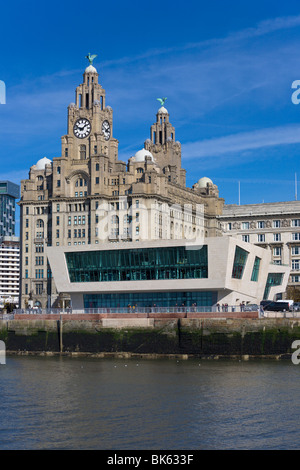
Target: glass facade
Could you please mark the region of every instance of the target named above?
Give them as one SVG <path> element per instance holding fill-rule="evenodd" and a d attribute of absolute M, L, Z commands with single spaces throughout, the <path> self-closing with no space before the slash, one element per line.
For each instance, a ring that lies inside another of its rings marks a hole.
<path fill-rule="evenodd" d="M 232 278 L 237 279 L 242 279 L 243 274 L 247 259 L 249 253 L 238 246 L 236 246 L 235 255 L 232 273 Z"/>
<path fill-rule="evenodd" d="M 207 245 L 197 249 L 187 249 L 183 246 L 175 247 L 163 247 L 96 251 L 74 252 L 69 252 L 65 253 L 70 282 L 96 282 L 119 281 L 154 280 L 177 279 L 193 279 L 208 278 L 208 270 Z"/>
<path fill-rule="evenodd" d="M 251 277 L 251 281 L 253 281 L 257 282 L 258 280 L 259 270 L 261 259 L 259 257 L 255 257 L 255 260 Z"/>
<path fill-rule="evenodd" d="M 200 292 L 151 292 L 125 293 L 103 294 L 84 294 L 84 308 L 123 308 L 131 306 L 142 307 L 179 307 L 184 306 L 189 307 L 195 304 L 198 306 L 213 306 L 217 301 L 217 293 L 212 291 L 204 291 Z"/>
<path fill-rule="evenodd" d="M 277 286 L 282 284 L 283 278 L 283 274 L 281 273 L 269 273 L 268 276 L 264 293 L 264 299 L 268 299 L 269 294 L 271 287 Z"/>

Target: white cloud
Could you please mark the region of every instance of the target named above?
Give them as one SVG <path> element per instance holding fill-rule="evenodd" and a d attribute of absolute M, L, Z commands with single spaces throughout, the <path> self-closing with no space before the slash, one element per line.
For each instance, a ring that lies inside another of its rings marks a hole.
<path fill-rule="evenodd" d="M 212 156 L 220 156 L 231 153 L 245 152 L 244 151 L 284 145 L 296 144 L 300 143 L 300 125 L 289 125 L 287 126 L 282 126 L 257 130 L 248 132 L 243 132 L 222 137 L 193 142 L 182 144 L 182 148 L 183 158 L 187 159 L 202 158 Z"/>

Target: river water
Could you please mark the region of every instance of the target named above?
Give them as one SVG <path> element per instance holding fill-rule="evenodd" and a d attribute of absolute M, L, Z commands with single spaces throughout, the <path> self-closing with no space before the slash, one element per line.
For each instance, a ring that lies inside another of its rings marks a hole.
<path fill-rule="evenodd" d="M 83 449 L 130 450 L 267 449 L 300 449 L 300 385 L 299 381 L 300 367 L 289 361 L 257 360 L 251 361 L 228 360 L 122 359 L 8 356 L 5 365 L 0 365 L 0 449 Z"/>

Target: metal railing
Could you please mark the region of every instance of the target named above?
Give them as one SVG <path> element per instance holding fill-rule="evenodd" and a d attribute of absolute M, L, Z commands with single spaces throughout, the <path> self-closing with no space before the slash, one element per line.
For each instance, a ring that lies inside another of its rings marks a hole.
<path fill-rule="evenodd" d="M 163 307 L 153 306 L 149 307 L 130 306 L 126 307 L 110 308 L 111 307 L 97 308 L 78 309 L 70 308 L 38 308 L 16 309 L 12 312 L 15 314 L 69 314 L 100 314 L 117 313 L 115 314 L 140 313 L 146 314 L 153 313 L 220 313 L 243 312 L 253 312 L 258 311 L 258 308 L 247 308 L 247 305 L 242 308 L 239 306 L 197 306 Z"/>

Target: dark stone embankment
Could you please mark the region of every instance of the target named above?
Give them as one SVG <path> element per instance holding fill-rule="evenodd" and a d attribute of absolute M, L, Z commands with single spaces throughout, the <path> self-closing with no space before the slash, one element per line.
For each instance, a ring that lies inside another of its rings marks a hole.
<path fill-rule="evenodd" d="M 4 340 L 7 353 L 30 354 L 49 354 L 144 355 L 160 356 L 165 355 L 180 355 L 184 357 L 194 356 L 201 357 L 242 357 L 246 359 L 252 357 L 289 357 L 293 353 L 292 344 L 294 340 L 300 340 L 300 320 L 283 318 L 259 319 L 248 319 L 178 318 L 172 319 L 138 318 L 130 319 L 110 318 L 92 319 L 87 319 L 28 319 L 0 320 L 0 340 Z"/>

